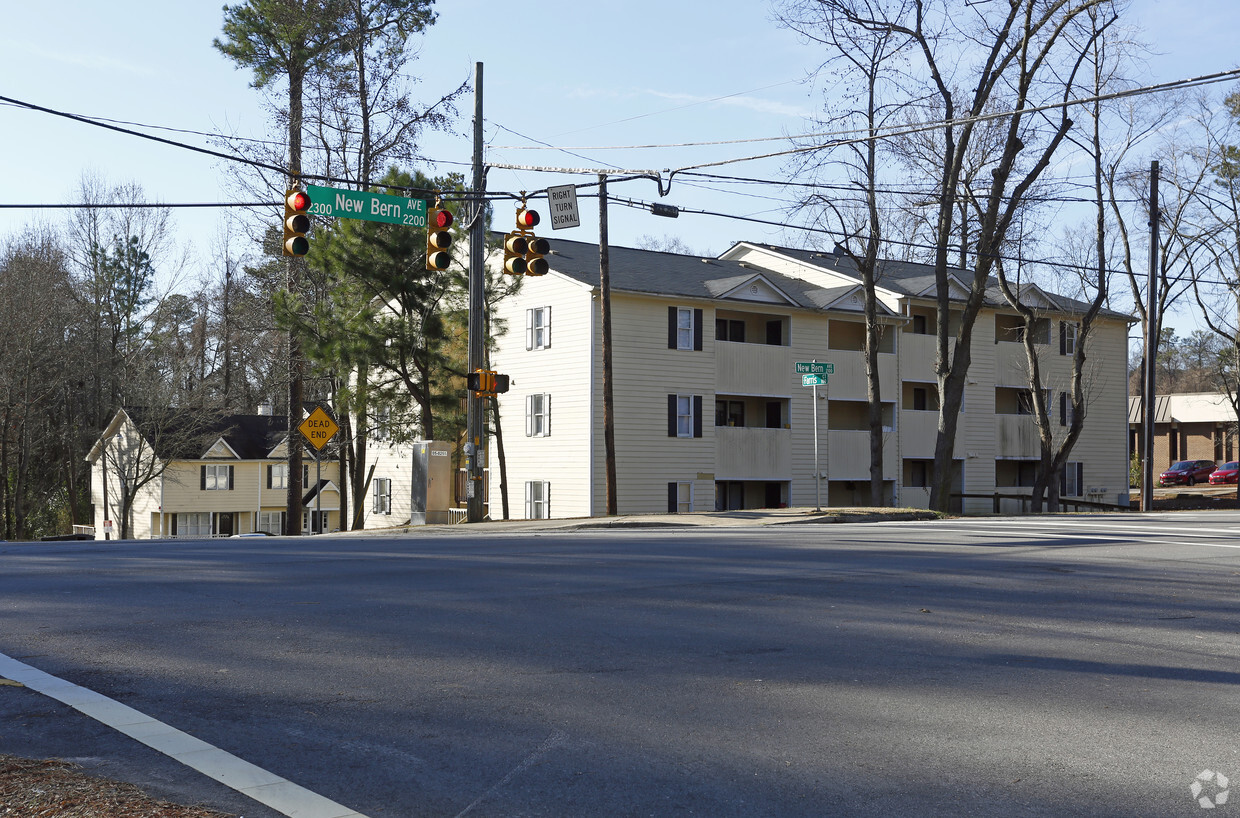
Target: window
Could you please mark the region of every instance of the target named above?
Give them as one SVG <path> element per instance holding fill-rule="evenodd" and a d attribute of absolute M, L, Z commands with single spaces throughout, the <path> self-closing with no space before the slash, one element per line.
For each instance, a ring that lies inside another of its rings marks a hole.
<path fill-rule="evenodd" d="M 526 396 L 526 435 L 536 437 L 550 436 L 549 422 L 550 402 L 550 394 L 537 393 Z"/>
<path fill-rule="evenodd" d="M 1060 484 L 1060 496 L 1080 496 L 1084 495 L 1083 462 L 1066 462 L 1061 473 Z"/>
<path fill-rule="evenodd" d="M 375 478 L 372 485 L 373 501 L 372 509 L 373 513 L 390 515 L 392 513 L 391 508 L 391 484 L 392 482 L 390 478 Z"/>
<path fill-rule="evenodd" d="M 684 307 L 668 307 L 668 347 L 672 349 L 699 351 L 703 349 L 702 332 L 703 310 Z"/>
<path fill-rule="evenodd" d="M 258 530 L 277 535 L 283 534 L 284 530 L 284 516 L 285 512 L 279 511 L 260 511 L 258 519 Z"/>
<path fill-rule="evenodd" d="M 211 533 L 211 525 L 210 514 L 206 512 L 191 512 L 176 514 L 177 536 L 186 537 L 209 537 Z"/>
<path fill-rule="evenodd" d="M 273 464 L 267 466 L 267 488 L 272 489 L 286 489 L 288 486 L 288 468 L 287 464 Z"/>
<path fill-rule="evenodd" d="M 668 482 L 668 513 L 693 513 L 693 484 L 689 482 Z"/>
<path fill-rule="evenodd" d="M 550 483 L 543 481 L 530 481 L 525 483 L 526 505 L 526 519 L 549 519 Z"/>
<path fill-rule="evenodd" d="M 668 437 L 702 437 L 702 396 L 678 395 L 668 395 Z"/>
<path fill-rule="evenodd" d="M 550 326 L 551 306 L 526 309 L 526 350 L 535 350 L 549 348 L 551 344 L 550 337 Z"/>
<path fill-rule="evenodd" d="M 200 490 L 231 490 L 233 486 L 233 466 L 226 464 L 205 464 L 200 467 Z"/>
<path fill-rule="evenodd" d="M 1059 425 L 1064 427 L 1071 425 L 1073 417 L 1073 405 L 1069 395 L 1065 392 L 1060 392 L 1059 401 Z"/>
<path fill-rule="evenodd" d="M 1080 324 L 1072 322 L 1060 321 L 1060 355 L 1073 355 L 1075 351 Z"/>
<path fill-rule="evenodd" d="M 914 314 L 912 317 L 912 323 L 911 332 L 915 334 L 924 335 L 928 334 L 927 316 L 923 314 Z"/>
<path fill-rule="evenodd" d="M 928 405 L 926 388 L 922 387 L 913 387 L 913 404 L 912 409 L 916 411 L 926 411 Z"/>
<path fill-rule="evenodd" d="M 391 414 L 389 409 L 381 409 L 376 412 L 374 417 L 370 436 L 373 441 L 380 442 L 390 440 L 390 428 Z"/>

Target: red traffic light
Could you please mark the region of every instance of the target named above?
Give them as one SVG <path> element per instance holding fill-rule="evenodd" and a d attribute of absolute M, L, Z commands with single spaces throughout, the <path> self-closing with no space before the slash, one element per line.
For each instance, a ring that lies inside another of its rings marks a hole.
<path fill-rule="evenodd" d="M 444 229 L 450 227 L 454 220 L 451 212 L 445 209 L 432 209 L 432 213 L 430 221 L 430 226 L 439 229 Z"/>
<path fill-rule="evenodd" d="M 286 190 L 283 233 L 282 255 L 299 257 L 308 254 L 309 245 L 306 234 L 312 225 L 308 214 L 311 204 L 310 196 L 304 191 Z"/>
<path fill-rule="evenodd" d="M 303 213 L 309 210 L 311 203 L 309 195 L 303 191 L 292 191 L 286 195 L 286 203 L 289 209 L 299 213 Z"/>
<path fill-rule="evenodd" d="M 518 227 L 531 228 L 539 224 L 540 218 L 537 211 L 526 209 L 518 211 L 516 219 Z"/>

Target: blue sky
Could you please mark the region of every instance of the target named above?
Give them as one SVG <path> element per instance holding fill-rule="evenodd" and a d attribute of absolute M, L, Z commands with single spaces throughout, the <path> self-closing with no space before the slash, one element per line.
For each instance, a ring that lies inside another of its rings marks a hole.
<path fill-rule="evenodd" d="M 801 132 L 818 99 L 804 78 L 818 63 L 820 51 L 774 23 L 768 2 L 649 0 L 513 3 L 494 0 L 440 0 L 438 22 L 421 41 L 421 57 L 413 64 L 423 98 L 436 97 L 471 77 L 475 61 L 484 62 L 487 138 L 492 147 L 531 144 L 519 135 L 577 149 L 572 152 L 489 149 L 488 161 L 572 167 L 666 168 L 785 149 L 781 141 L 637 151 L 602 151 L 598 146 L 763 139 Z M 206 132 L 225 130 L 256 137 L 271 136 L 259 93 L 249 87 L 250 77 L 210 47 L 223 19 L 219 0 L 126 0 L 35 3 L 8 1 L 0 41 L 0 95 L 79 114 Z M 219 160 L 0 104 L 4 151 L 0 153 L 0 203 L 70 202 L 83 171 L 113 183 L 138 182 L 153 199 L 170 202 L 224 201 L 231 198 Z M 1162 54 L 1151 61 L 1147 82 L 1165 81 L 1236 67 L 1234 32 L 1240 29 L 1240 5 L 1233 0 L 1135 0 L 1130 18 Z M 655 217 L 645 211 L 613 205 L 609 212 L 612 243 L 633 246 L 643 234 L 676 236 L 697 252 L 717 253 L 741 239 L 797 243 L 802 235 L 747 222 L 686 214 L 675 220 Z M 783 219 L 781 194 L 770 188 L 701 187 L 677 179 L 664 203 L 776 221 Z M 456 134 L 426 138 L 424 152 L 444 163 L 435 169 L 467 171 L 473 99 L 464 99 Z M 180 210 L 173 214 L 180 239 L 206 257 L 220 221 L 216 211 Z M 494 170 L 489 177 L 490 190 L 537 190 L 551 185 L 594 182 L 595 177 Z M 65 216 L 56 211 L 0 210 L 0 238 L 32 220 L 60 223 Z M 582 227 L 549 233 L 549 237 L 596 242 L 598 218 L 593 200 L 582 198 Z M 728 165 L 718 172 L 771 179 L 781 173 L 779 160 Z M 611 194 L 648 202 L 659 198 L 654 182 L 635 181 L 611 186 Z M 495 225 L 507 225 L 506 205 L 499 205 Z M 201 136 L 169 134 L 173 138 L 204 145 Z"/>

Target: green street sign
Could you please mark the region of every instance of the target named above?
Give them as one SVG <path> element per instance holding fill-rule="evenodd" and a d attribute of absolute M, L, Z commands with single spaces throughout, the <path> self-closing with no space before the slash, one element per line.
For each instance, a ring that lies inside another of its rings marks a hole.
<path fill-rule="evenodd" d="M 425 200 L 391 195 L 307 185 L 306 189 L 311 199 L 310 214 L 329 217 L 382 222 L 426 228 L 427 204 Z"/>
<path fill-rule="evenodd" d="M 796 374 L 808 375 L 806 374 L 821 375 L 825 375 L 834 374 L 834 367 L 833 363 L 814 362 L 796 362 L 794 370 Z"/>
<path fill-rule="evenodd" d="M 802 374 L 802 387 L 825 386 L 828 380 L 826 375 L 806 374 Z"/>

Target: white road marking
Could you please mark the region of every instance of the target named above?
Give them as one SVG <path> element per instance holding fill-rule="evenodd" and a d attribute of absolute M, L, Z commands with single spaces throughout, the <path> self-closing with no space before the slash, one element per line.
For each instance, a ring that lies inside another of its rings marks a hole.
<path fill-rule="evenodd" d="M 565 743 L 568 735 L 557 729 L 536 749 L 502 779 L 457 814 L 456 818 L 461 818 L 471 811 L 486 799 L 506 786 L 519 774 L 533 765 L 554 748 Z"/>
<path fill-rule="evenodd" d="M 6 655 L 0 653 L 0 676 L 23 684 L 29 688 L 59 701 L 213 779 L 291 818 L 367 818 L 363 814 L 341 805 L 103 695 L 46 673 Z"/>

